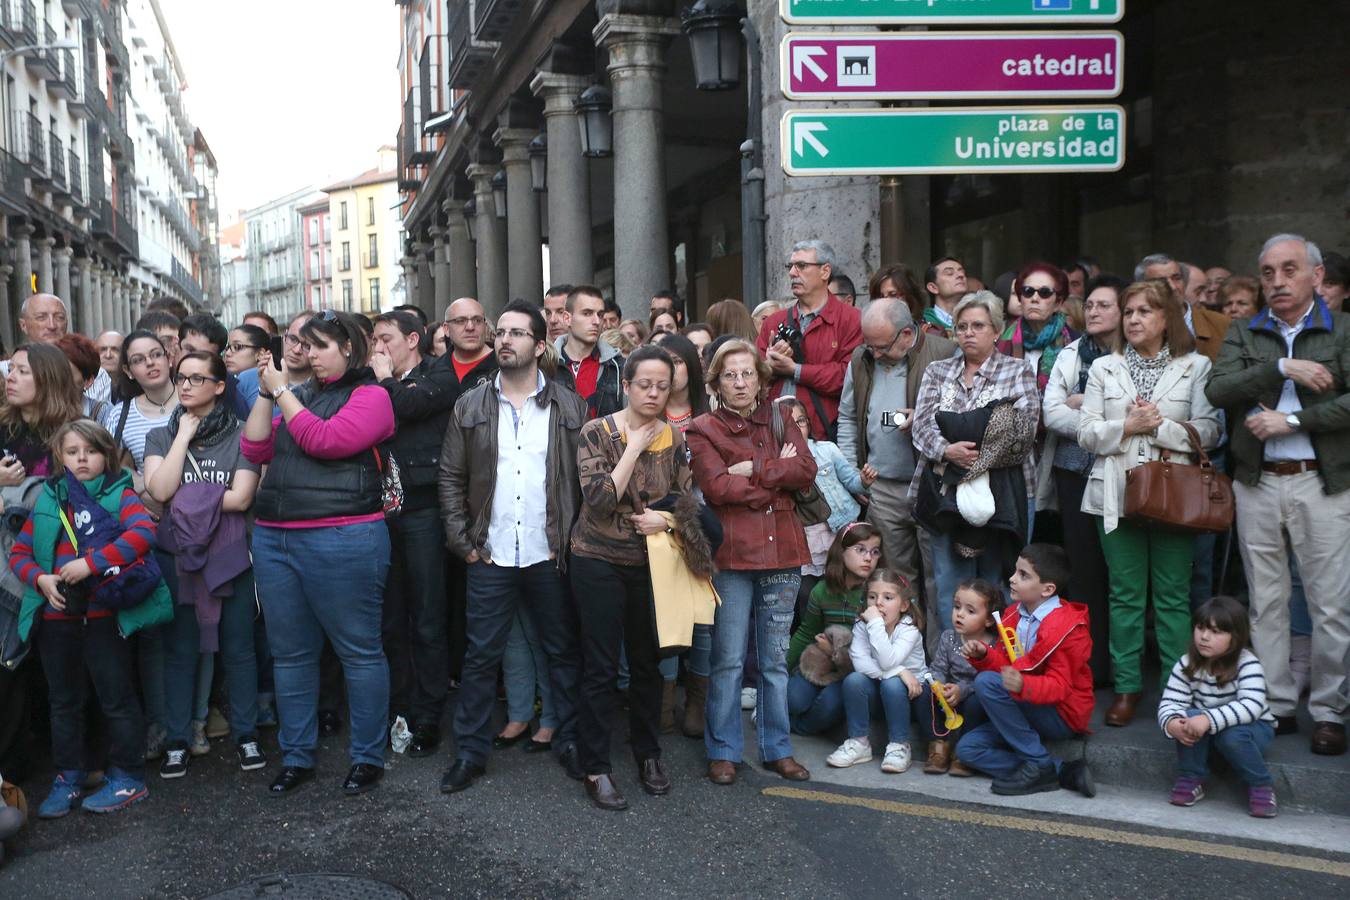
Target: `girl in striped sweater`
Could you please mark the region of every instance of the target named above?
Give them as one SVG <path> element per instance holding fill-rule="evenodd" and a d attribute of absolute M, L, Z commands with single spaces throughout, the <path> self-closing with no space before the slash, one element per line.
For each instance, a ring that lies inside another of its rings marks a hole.
<path fill-rule="evenodd" d="M 1177 742 L 1179 773 L 1170 795 L 1171 804 L 1190 807 L 1203 798 L 1211 745 L 1220 752 L 1248 785 L 1249 812 L 1253 817 L 1270 818 L 1278 814 L 1272 777 L 1262 755 L 1274 736 L 1275 720 L 1266 702 L 1266 680 L 1259 659 L 1249 650 L 1249 622 L 1246 609 L 1230 597 L 1217 597 L 1201 605 L 1193 614 L 1193 634 L 1189 651 L 1178 660 L 1170 674 L 1158 711 L 1158 722 L 1166 734 Z"/>

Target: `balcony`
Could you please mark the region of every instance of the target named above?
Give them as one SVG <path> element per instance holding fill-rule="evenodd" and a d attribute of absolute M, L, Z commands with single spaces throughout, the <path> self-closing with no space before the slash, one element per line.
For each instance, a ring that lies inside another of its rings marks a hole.
<path fill-rule="evenodd" d="M 66 194 L 65 151 L 63 141 L 53 132 L 49 134 L 48 151 L 48 158 L 49 162 L 48 171 L 54 194 Z"/>
<path fill-rule="evenodd" d="M 83 179 L 82 160 L 72 149 L 67 155 L 67 170 L 69 182 L 69 195 L 75 203 L 82 204 L 86 201 L 83 189 Z"/>
<path fill-rule="evenodd" d="M 479 39 L 474 33 L 475 7 L 481 4 L 482 0 L 464 0 L 452 6 L 447 32 L 450 61 L 446 80 L 449 88 L 470 89 L 485 72 L 491 61 L 492 56 L 499 46 L 498 42 Z"/>
<path fill-rule="evenodd" d="M 175 259 L 172 259 L 170 277 L 173 283 L 190 299 L 198 306 L 202 303 L 203 296 L 201 288 L 191 272 Z"/>
<path fill-rule="evenodd" d="M 27 193 L 25 166 L 19 159 L 4 150 L 0 150 L 0 208 L 8 207 L 15 212 L 26 212 L 29 204 Z"/>
<path fill-rule="evenodd" d="M 525 4 L 522 0 L 474 0 L 474 37 L 481 41 L 501 41 L 508 37 L 515 19 Z"/>
<path fill-rule="evenodd" d="M 49 51 L 52 55 L 57 55 L 60 61 L 59 69 L 54 69 L 47 79 L 49 88 L 54 94 L 64 97 L 69 102 L 74 101 L 78 94 L 78 72 L 75 53 L 73 50 Z"/>
<path fill-rule="evenodd" d="M 47 49 L 26 52 L 25 61 L 29 68 L 40 71 L 47 80 L 51 81 L 59 79 L 59 61 L 60 51 Z M 57 39 L 56 31 L 49 24 L 43 23 L 41 43 L 48 45 L 55 43 Z M 29 13 L 25 12 L 25 21 Z M 26 4 L 31 8 L 32 4 Z"/>
<path fill-rule="evenodd" d="M 378 251 L 372 252 L 367 251 L 363 256 L 363 267 L 367 269 L 375 269 L 379 267 L 379 255 Z"/>
<path fill-rule="evenodd" d="M 415 86 L 405 99 L 404 112 L 404 139 L 407 143 L 405 150 L 405 160 L 412 165 L 425 165 L 433 160 L 435 154 L 429 140 L 422 133 L 423 118 L 421 112 L 419 89 Z"/>
<path fill-rule="evenodd" d="M 349 255 L 344 255 L 339 258 L 337 266 L 338 272 L 347 272 L 351 270 L 351 259 Z"/>
<path fill-rule="evenodd" d="M 46 182 L 48 162 L 42 125 L 36 116 L 31 113 L 16 113 L 14 121 L 14 139 L 19 159 L 29 168 L 28 176 L 36 182 Z"/>
<path fill-rule="evenodd" d="M 421 179 L 413 172 L 410 164 L 407 159 L 408 153 L 407 143 L 405 139 L 405 126 L 401 124 L 398 132 L 396 144 L 398 160 L 397 164 L 398 178 L 397 190 L 404 193 L 417 191 L 421 185 Z"/>
<path fill-rule="evenodd" d="M 446 123 L 427 127 L 437 119 L 445 116 L 451 105 L 450 92 L 445 82 L 446 62 L 449 56 L 447 35 L 430 35 L 424 41 L 419 62 L 419 74 L 420 96 L 422 100 L 422 125 L 424 131 L 443 131 Z"/>

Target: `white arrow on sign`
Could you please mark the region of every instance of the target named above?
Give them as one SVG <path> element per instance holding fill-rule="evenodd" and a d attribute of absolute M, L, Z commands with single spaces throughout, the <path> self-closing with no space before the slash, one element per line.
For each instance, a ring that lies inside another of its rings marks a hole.
<path fill-rule="evenodd" d="M 803 79 L 803 67 L 807 68 L 822 82 L 828 79 L 827 73 L 814 61 L 814 57 L 821 56 L 828 56 L 828 51 L 822 47 L 817 47 L 793 45 L 793 61 L 794 77 L 799 81 Z"/>
<path fill-rule="evenodd" d="M 814 134 L 827 132 L 828 128 L 823 122 L 816 122 L 794 121 L 793 126 L 794 149 L 796 155 L 801 156 L 804 152 L 804 146 L 807 142 L 817 151 L 822 158 L 828 155 L 827 149 Z"/>

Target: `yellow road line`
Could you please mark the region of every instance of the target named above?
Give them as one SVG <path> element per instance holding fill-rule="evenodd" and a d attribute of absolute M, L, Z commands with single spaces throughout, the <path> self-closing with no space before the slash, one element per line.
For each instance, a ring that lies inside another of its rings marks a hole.
<path fill-rule="evenodd" d="M 1066 822 L 1001 815 L 962 809 L 916 804 L 785 787 L 764 788 L 762 794 L 769 796 L 864 808 L 880 812 L 946 820 L 954 822 L 1156 849 L 1249 862 L 1340 877 L 1350 878 L 1350 863 L 1231 845 L 1217 844 L 1170 836 L 1114 830 Z"/>

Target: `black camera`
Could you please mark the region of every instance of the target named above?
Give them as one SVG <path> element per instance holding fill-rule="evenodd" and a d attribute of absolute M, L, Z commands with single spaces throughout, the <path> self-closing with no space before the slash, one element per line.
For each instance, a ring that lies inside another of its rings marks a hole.
<path fill-rule="evenodd" d="M 89 585 L 84 582 L 70 584 L 61 581 L 56 589 L 65 601 L 64 614 L 72 616 L 83 616 L 87 614 L 91 592 Z"/>
<path fill-rule="evenodd" d="M 775 334 L 775 342 L 779 340 L 784 341 L 791 348 L 794 361 L 799 363 L 803 362 L 802 346 L 803 332 L 789 320 L 785 320 L 777 326 Z"/>

